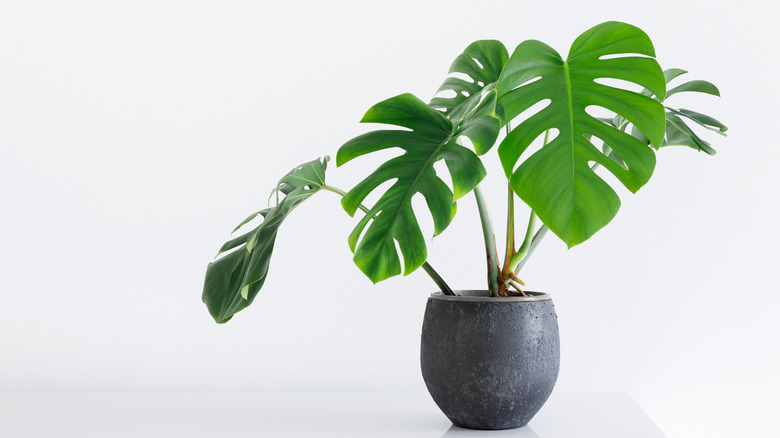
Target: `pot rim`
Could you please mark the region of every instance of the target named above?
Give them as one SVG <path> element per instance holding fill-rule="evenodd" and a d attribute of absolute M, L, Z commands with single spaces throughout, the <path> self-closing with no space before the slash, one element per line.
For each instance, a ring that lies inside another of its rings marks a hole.
<path fill-rule="evenodd" d="M 472 302 L 533 302 L 551 300 L 551 296 L 546 293 L 531 291 L 524 291 L 531 296 L 489 297 L 489 291 L 485 290 L 455 290 L 456 296 L 449 295 L 445 295 L 440 291 L 434 292 L 430 295 L 432 299 L 447 301 Z"/>

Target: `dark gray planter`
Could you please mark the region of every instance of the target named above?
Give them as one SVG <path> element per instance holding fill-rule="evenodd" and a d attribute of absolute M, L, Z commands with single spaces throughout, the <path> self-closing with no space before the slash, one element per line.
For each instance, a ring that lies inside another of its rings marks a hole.
<path fill-rule="evenodd" d="M 457 426 L 475 429 L 510 429 L 526 425 L 540 409 L 553 390 L 559 372 L 560 352 L 557 317 L 550 295 L 532 292 L 530 297 L 489 297 L 487 291 L 455 291 L 460 296 L 446 296 L 437 291 L 428 299 L 422 328 L 421 365 L 424 380 L 433 399 L 446 416 Z"/>

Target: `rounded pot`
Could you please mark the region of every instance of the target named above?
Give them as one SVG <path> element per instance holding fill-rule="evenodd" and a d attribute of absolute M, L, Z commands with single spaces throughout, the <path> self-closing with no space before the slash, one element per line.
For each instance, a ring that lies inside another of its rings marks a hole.
<path fill-rule="evenodd" d="M 428 299 L 423 323 L 421 347 L 421 367 L 424 380 L 433 399 L 446 416 L 457 426 L 474 429 L 510 429 L 526 425 L 545 403 L 552 391 L 558 376 L 560 357 L 560 347 L 557 317 L 550 295 L 527 291 L 528 297 L 488 297 L 488 291 L 456 291 L 457 296 L 447 296 L 437 291 Z"/>

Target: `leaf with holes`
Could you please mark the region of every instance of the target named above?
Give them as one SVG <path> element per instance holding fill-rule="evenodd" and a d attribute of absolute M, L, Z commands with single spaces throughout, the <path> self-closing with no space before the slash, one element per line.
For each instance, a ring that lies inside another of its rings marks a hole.
<path fill-rule="evenodd" d="M 207 266 L 202 298 L 214 320 L 219 323 L 226 323 L 236 313 L 250 305 L 264 283 L 267 275 L 277 233 L 282 223 L 297 206 L 319 190 L 324 185 L 325 173 L 329 157 L 325 156 L 322 160 L 315 160 L 296 167 L 281 179 L 272 193 L 278 200 L 274 206 L 252 214 L 237 227 L 234 232 L 259 216 L 263 216 L 263 222 L 250 231 L 225 243 L 219 250 L 218 259 Z M 231 250 L 233 251 L 220 257 L 219 255 Z"/>
<path fill-rule="evenodd" d="M 465 119 L 456 130 L 450 120 L 411 94 L 403 94 L 378 103 L 368 110 L 361 122 L 395 125 L 409 130 L 378 130 L 361 135 L 344 144 L 338 151 L 337 162 L 339 166 L 365 154 L 391 148 L 400 148 L 404 153 L 389 160 L 358 184 L 343 197 L 342 205 L 350 215 L 354 215 L 361 202 L 380 185 L 389 181 L 394 181 L 352 231 L 348 240 L 356 265 L 375 283 L 401 273 L 401 263 L 393 238 L 397 239 L 404 264 L 404 275 L 409 274 L 424 263 L 427 257 L 426 243 L 412 207 L 412 197 L 418 193 L 423 195 L 433 219 L 434 232 L 437 236 L 452 222 L 456 207 L 455 200 L 468 193 L 484 178 L 486 171 L 476 154 L 456 141 L 470 125 Z M 444 160 L 452 180 L 452 190 L 437 174 L 433 166 L 440 159 Z"/>
<path fill-rule="evenodd" d="M 470 138 L 478 155 L 482 155 L 489 151 L 495 143 L 500 129 L 500 120 L 494 115 L 495 105 L 495 85 L 508 59 L 508 52 L 501 42 L 494 40 L 481 40 L 470 44 L 455 60 L 450 67 L 449 74 L 455 73 L 467 76 L 470 81 L 454 76 L 447 78 L 436 93 L 449 92 L 450 96 L 437 96 L 430 101 L 429 105 L 445 114 L 453 124 L 465 123 L 469 127 L 460 134 Z"/>
<path fill-rule="evenodd" d="M 706 129 L 725 136 L 728 129 L 724 124 L 712 117 L 698 112 L 682 108 L 673 108 L 666 105 L 666 135 L 662 146 L 686 146 L 706 153 L 710 155 L 715 155 L 716 151 L 709 143 L 696 134 L 689 124 L 685 122 L 686 119 Z M 691 80 L 668 90 L 664 104 L 673 95 L 685 92 L 695 92 L 713 95 L 719 97 L 720 93 L 717 87 L 708 81 L 698 80 Z M 688 72 L 680 69 L 670 69 L 664 72 L 668 82 Z"/>
<path fill-rule="evenodd" d="M 497 85 L 499 105 L 503 107 L 505 120 L 511 120 L 537 103 L 550 101 L 543 109 L 518 124 L 500 144 L 498 153 L 513 190 L 528 204 L 544 223 L 570 247 L 583 242 L 612 220 L 620 207 L 620 201 L 613 188 L 592 170 L 589 163 L 597 163 L 603 166 L 631 191 L 635 192 L 649 180 L 655 167 L 655 153 L 645 143 L 589 114 L 586 109 L 591 106 L 604 108 L 630 120 L 655 146 L 662 143 L 665 131 L 663 106 L 657 101 L 640 93 L 602 84 L 601 79 L 615 79 L 632 83 L 648 89 L 658 96 L 665 96 L 665 76 L 654 58 L 654 48 L 648 36 L 636 27 L 621 22 L 606 22 L 588 30 L 574 41 L 566 61 L 550 47 L 536 40 L 525 41 L 518 46 L 505 66 Z M 556 129 L 558 134 L 546 145 L 516 166 L 522 155 L 534 140 L 546 131 Z M 623 166 L 607 156 L 591 142 L 591 137 L 603 141 L 622 162 Z"/>
<path fill-rule="evenodd" d="M 716 150 L 711 147 L 710 143 L 699 137 L 684 119 L 688 120 L 706 129 L 725 136 L 728 129 L 723 123 L 710 116 L 683 108 L 676 109 L 665 105 L 666 130 L 665 137 L 660 147 L 671 146 L 686 146 L 715 156 Z M 720 96 L 718 88 L 713 84 L 707 81 L 693 80 L 673 88 L 666 93 L 666 99 L 675 94 L 685 92 L 696 92 Z M 667 85 L 676 78 L 689 72 L 676 68 L 663 71 Z M 628 120 L 618 115 L 607 122 L 626 132 L 629 124 Z M 630 131 L 633 136 L 649 145 L 649 140 L 633 125 Z M 646 88 L 642 93 L 659 101 L 662 101 Z"/>

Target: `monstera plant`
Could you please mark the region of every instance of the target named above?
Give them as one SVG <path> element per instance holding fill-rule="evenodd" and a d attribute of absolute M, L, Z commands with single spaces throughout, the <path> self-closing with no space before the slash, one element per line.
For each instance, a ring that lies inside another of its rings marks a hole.
<path fill-rule="evenodd" d="M 326 184 L 327 156 L 296 167 L 283 177 L 271 195 L 269 207 L 252 214 L 233 231 L 242 230 L 262 216 L 262 222 L 222 246 L 218 258 L 208 265 L 202 298 L 216 322 L 223 323 L 251 304 L 267 277 L 276 235 L 284 221 L 298 205 L 322 190 L 340 194 L 342 208 L 351 216 L 361 216 L 347 239 L 357 267 L 374 283 L 423 268 L 446 296 L 456 294 L 427 261 L 427 245 L 411 200 L 418 193 L 423 195 L 437 236 L 454 220 L 458 199 L 473 193 L 477 202 L 486 249 L 489 296 L 525 296 L 519 271 L 549 230 L 571 248 L 587 240 L 614 218 L 621 204 L 615 189 L 596 172 L 600 166 L 633 193 L 648 182 L 655 168 L 657 150 L 667 146 L 686 146 L 713 156 L 715 150 L 693 130 L 701 128 L 725 135 L 727 127 L 712 117 L 691 110 L 669 106 L 672 95 L 694 92 L 719 96 L 718 88 L 708 82 L 695 79 L 667 89 L 667 84 L 686 73 L 683 69 L 662 70 L 649 37 L 640 29 L 622 22 L 605 22 L 586 31 L 574 41 L 566 58 L 541 41 L 527 40 L 518 45 L 511 56 L 502 43 L 492 40 L 476 41 L 454 60 L 447 78 L 429 104 L 410 94 L 397 95 L 371 107 L 360 122 L 386 125 L 390 128 L 372 131 L 349 140 L 337 150 L 336 163 L 340 167 L 364 155 L 389 148 L 400 152 L 346 192 Z M 496 149 L 507 180 L 508 215 L 504 259 L 501 263 L 487 206 L 479 184 L 487 174 L 480 157 Z M 521 246 L 515 247 L 514 203 L 519 197 L 532 210 Z M 371 206 L 362 205 L 366 197 L 386 182 L 392 182 Z M 451 185 L 437 172 L 434 164 L 443 159 Z"/>

